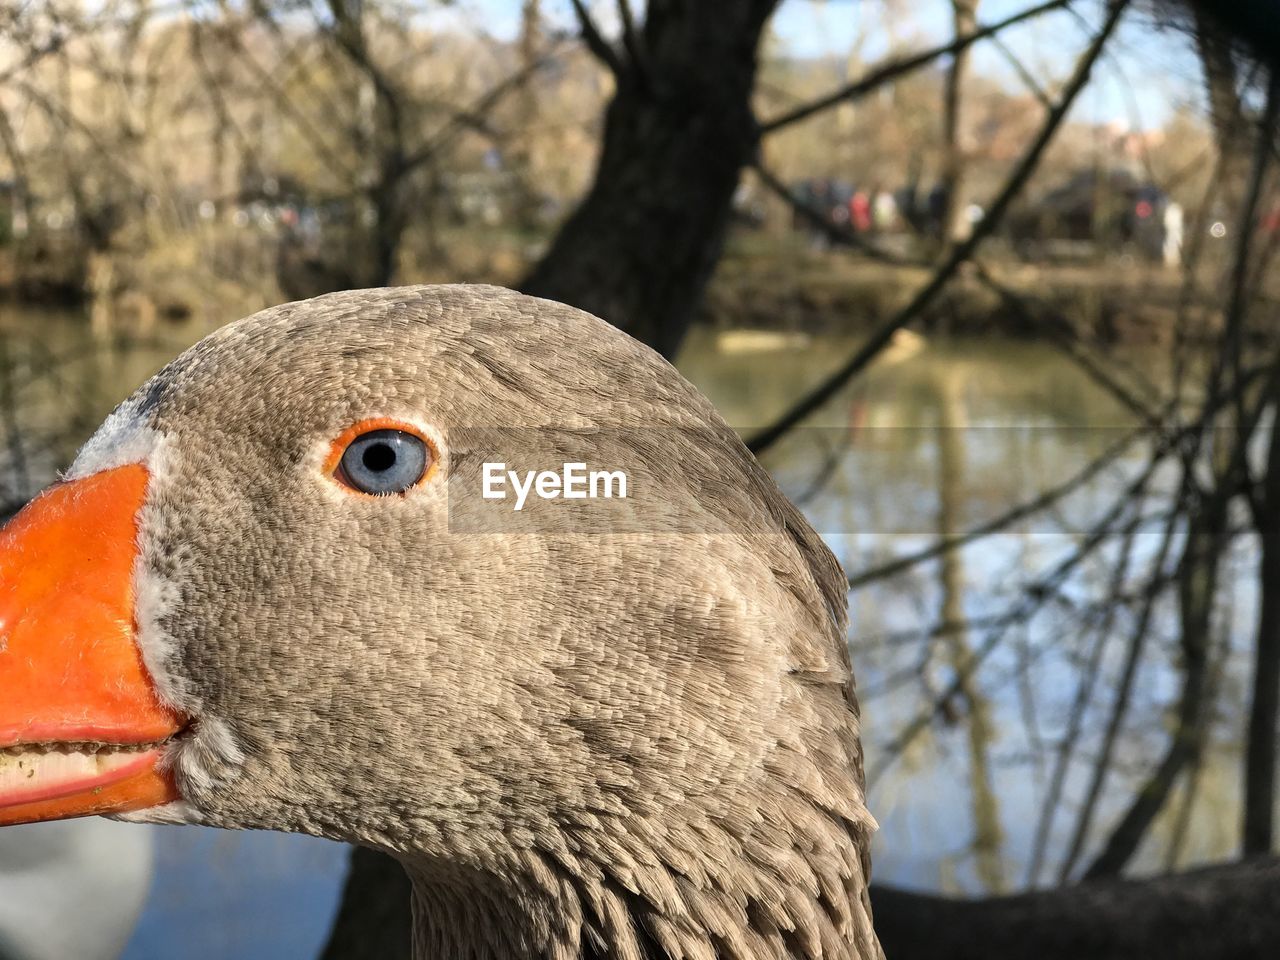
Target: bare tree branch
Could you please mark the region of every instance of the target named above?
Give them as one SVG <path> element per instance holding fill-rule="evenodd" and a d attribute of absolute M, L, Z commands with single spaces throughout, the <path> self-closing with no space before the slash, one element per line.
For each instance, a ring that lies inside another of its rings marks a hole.
<path fill-rule="evenodd" d="M 974 261 L 975 275 L 979 282 L 993 292 L 1022 319 L 1043 329 L 1054 343 L 1061 349 L 1096 382 L 1148 426 L 1155 427 L 1162 423 L 1165 415 L 1153 408 L 1103 368 L 1096 359 L 1088 355 L 1071 325 L 1065 316 L 1041 298 L 1035 298 L 1037 310 L 1033 311 L 1028 302 L 1032 297 L 1018 293 L 995 278 L 982 263 Z"/>
<path fill-rule="evenodd" d="M 855 100 L 898 77 L 916 70 L 946 55 L 956 53 L 983 39 L 990 37 L 1011 26 L 1051 11 L 1068 6 L 1071 0 L 1050 0 L 960 37 L 946 44 L 937 46 L 904 58 L 896 58 L 879 66 L 860 78 L 826 95 L 761 124 L 760 129 L 762 137 L 801 121 L 840 103 Z M 579 5 L 578 0 L 574 0 L 575 7 Z"/>
<path fill-rule="evenodd" d="M 751 166 L 763 184 L 815 229 L 823 233 L 826 239 L 834 244 L 850 246 L 872 259 L 887 265 L 903 267 L 910 266 L 928 266 L 928 261 L 904 257 L 879 247 L 852 230 L 833 223 L 823 211 L 805 202 L 787 187 L 784 182 L 757 158 Z"/>
<path fill-rule="evenodd" d="M 1093 640 L 1087 661 L 1077 680 L 1076 690 L 1066 728 L 1059 740 L 1049 786 L 1035 832 L 1031 856 L 1026 875 L 1027 886 L 1037 885 L 1048 849 L 1055 816 L 1061 801 L 1072 759 L 1081 739 L 1085 717 L 1093 700 L 1105 651 L 1116 615 L 1120 609 L 1119 595 L 1128 575 L 1136 537 L 1140 529 L 1141 516 L 1128 525 L 1120 554 L 1111 576 L 1111 583 L 1102 607 L 1102 618 L 1093 631 Z"/>
<path fill-rule="evenodd" d="M 621 58 L 609 42 L 603 37 L 582 0 L 570 0 L 579 23 L 582 38 L 588 50 L 613 73 L 616 79 L 620 82 L 626 77 L 626 68 Z"/>
<path fill-rule="evenodd" d="M 1043 511 L 1078 490 L 1111 465 L 1137 441 L 1148 434 L 1148 428 L 1142 427 L 1127 433 L 1084 467 L 1062 483 L 1011 509 L 987 522 L 974 527 L 962 534 L 939 540 L 925 548 L 874 568 L 849 577 L 849 589 L 853 590 L 901 573 L 912 567 L 1000 532 L 1020 521 Z"/>
<path fill-rule="evenodd" d="M 999 35 L 993 35 L 989 38 L 992 45 L 1010 65 L 1018 75 L 1023 83 L 1037 100 L 1046 110 L 1052 108 L 1052 101 L 1048 94 L 1023 62 L 1005 42 Z"/>
<path fill-rule="evenodd" d="M 875 765 L 868 767 L 866 780 L 869 790 L 957 695 L 966 681 L 999 646 L 1012 625 L 1029 621 L 1075 569 L 1111 538 L 1112 527 L 1130 510 L 1132 499 L 1144 491 L 1160 462 L 1159 458 L 1152 456 L 1142 474 L 1125 488 L 1124 495 L 1117 497 L 1111 508 L 1094 524 L 1078 548 L 1044 575 L 1023 589 L 1021 599 L 975 649 L 963 669 L 956 671 L 950 683 L 933 701 L 918 712 L 878 754 Z"/>
<path fill-rule="evenodd" d="M 403 158 L 403 171 L 408 172 L 425 163 L 449 141 L 452 136 L 464 129 L 483 129 L 482 119 L 489 113 L 508 95 L 522 86 L 528 79 L 544 69 L 556 60 L 559 50 L 553 50 L 531 64 L 509 75 L 479 97 L 470 107 L 456 112 L 423 146 Z"/>
<path fill-rule="evenodd" d="M 1149 628 L 1159 594 L 1156 589 L 1150 589 L 1131 630 L 1118 686 L 1092 772 L 1085 799 L 1076 818 L 1076 824 L 1058 875 L 1059 883 L 1066 883 L 1083 851 L 1106 778 L 1110 772 L 1114 748 L 1127 712 L 1133 687 L 1149 633 Z M 1151 562 L 1149 582 L 1153 585 L 1164 583 L 1164 569 L 1180 520 L 1180 514 L 1174 511 L 1167 522 L 1156 557 Z"/>
<path fill-rule="evenodd" d="M 1079 93 L 1088 82 L 1092 69 L 1127 6 L 1128 0 L 1121 0 L 1110 5 L 1106 21 L 1080 59 L 1056 106 L 983 218 L 974 227 L 968 239 L 955 246 L 933 276 L 897 314 L 878 329 L 847 363 L 806 395 L 776 421 L 748 441 L 748 447 L 758 455 L 768 449 L 792 428 L 834 396 L 850 379 L 865 368 L 891 341 L 896 332 L 914 320 L 947 284 L 958 269 L 993 231 L 1014 199 L 1026 184 L 1044 152 Z"/>
<path fill-rule="evenodd" d="M 617 0 L 618 13 L 622 26 L 622 40 L 633 68 L 643 85 L 652 90 L 656 79 L 649 64 L 649 59 L 637 29 L 629 0 Z"/>

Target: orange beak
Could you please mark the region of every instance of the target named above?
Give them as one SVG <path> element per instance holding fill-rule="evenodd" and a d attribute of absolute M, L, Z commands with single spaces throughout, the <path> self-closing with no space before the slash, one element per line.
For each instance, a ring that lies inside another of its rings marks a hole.
<path fill-rule="evenodd" d="M 157 768 L 164 742 L 182 729 L 184 719 L 159 702 L 136 641 L 133 578 L 137 549 L 137 527 L 149 477 L 145 467 L 134 463 L 50 488 L 26 506 L 0 532 L 0 825 L 140 809 L 178 799 L 172 780 Z"/>

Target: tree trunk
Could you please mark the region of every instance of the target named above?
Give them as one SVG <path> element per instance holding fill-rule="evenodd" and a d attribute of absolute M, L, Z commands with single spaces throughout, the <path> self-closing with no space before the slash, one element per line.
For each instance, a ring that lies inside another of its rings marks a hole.
<path fill-rule="evenodd" d="M 886 956 L 894 960 L 1131 960 L 1138 957 L 1165 960 L 1220 960 L 1274 956 L 1280 939 L 1280 912 L 1274 908 L 1280 897 L 1280 860 L 1266 858 L 1142 880 L 1112 880 L 982 900 L 958 900 L 875 886 L 871 896 L 878 933 Z"/>
<path fill-rule="evenodd" d="M 750 103 L 757 67 L 757 47 L 766 20 L 779 0 L 738 0 L 713 4 L 688 0 L 652 0 L 633 55 L 614 54 L 618 87 L 606 113 L 601 157 L 593 184 L 583 202 L 564 224 L 545 256 L 520 286 L 525 292 L 572 304 L 599 316 L 670 357 L 677 353 L 722 250 L 741 169 L 752 159 L 758 140 Z"/>
<path fill-rule="evenodd" d="M 637 56 L 620 59 L 617 91 L 606 113 L 602 151 L 593 186 L 521 287 L 527 292 L 586 308 L 671 357 L 678 349 L 721 252 L 739 174 L 758 146 L 749 102 L 756 71 L 756 49 L 764 23 L 780 0 L 727 0 L 715 4 L 690 0 L 651 0 Z M 1123 958 L 1154 955 L 1170 960 L 1264 955 L 1280 938 L 1280 917 L 1272 907 L 1280 895 L 1280 862 L 1268 860 L 1143 881 L 1111 881 L 979 901 L 959 901 L 873 886 L 878 931 L 888 956 L 921 960 L 1000 957 L 1004 960 L 1055 960 L 1060 957 Z M 408 960 L 409 882 L 396 861 L 371 851 L 357 849 L 324 960 Z"/>
<path fill-rule="evenodd" d="M 970 56 L 970 47 L 964 47 L 952 56 L 945 83 L 943 111 L 944 127 L 943 148 L 944 152 L 941 179 L 944 201 L 942 220 L 939 226 L 941 247 L 945 252 L 952 244 L 965 240 L 970 225 L 964 215 L 968 205 L 964 188 L 964 177 L 967 158 L 967 148 L 963 123 L 963 86 Z M 958 38 L 974 32 L 977 28 L 977 10 L 979 0 L 952 0 L 954 35 Z"/>
<path fill-rule="evenodd" d="M 522 231 L 530 231 L 536 228 L 540 217 L 541 199 L 536 184 L 536 157 L 535 142 L 541 126 L 538 92 L 534 74 L 538 57 L 541 28 L 540 0 L 523 0 L 518 48 L 520 68 L 524 75 L 518 91 L 518 105 L 522 121 L 522 128 L 518 133 L 510 149 L 510 165 L 516 176 L 516 186 L 513 215 L 514 224 Z"/>
<path fill-rule="evenodd" d="M 1280 941 L 1280 914 L 1273 907 L 1280 898 L 1280 859 L 1261 858 L 1174 875 L 1134 880 L 1108 880 L 1050 890 L 976 900 L 955 899 L 874 885 L 871 894 L 877 929 L 886 956 L 898 960 L 1129 960 L 1136 957 L 1159 957 L 1163 960 L 1218 960 L 1271 955 Z M 343 908 L 323 960 L 409 960 L 409 883 L 400 866 L 388 857 L 361 849 L 356 852 Z"/>
<path fill-rule="evenodd" d="M 1209 113 L 1220 165 L 1219 175 L 1228 205 L 1234 209 L 1239 204 L 1238 195 L 1243 191 L 1248 169 L 1249 152 L 1245 147 L 1249 133 L 1248 124 L 1239 95 L 1236 63 L 1232 48 L 1232 39 L 1204 9 L 1196 8 L 1194 18 L 1196 47 L 1201 66 L 1209 108 Z"/>
<path fill-rule="evenodd" d="M 352 853 L 340 909 L 321 960 L 411 960 L 411 932 L 410 881 L 398 862 L 389 856 L 363 847 L 355 847 Z"/>
<path fill-rule="evenodd" d="M 334 21 L 333 38 L 354 69 L 352 96 L 356 123 L 354 147 L 361 160 L 356 183 L 364 188 L 364 211 L 371 223 L 356 228 L 363 233 L 367 257 L 350 271 L 333 270 L 339 288 L 349 281 L 356 286 L 379 287 L 391 284 L 395 277 L 400 247 L 409 216 L 405 187 L 408 172 L 402 101 L 403 95 L 370 51 L 370 38 L 364 0 L 327 0 Z"/>
<path fill-rule="evenodd" d="M 958 684 L 957 699 L 961 701 L 969 749 L 970 801 L 974 829 L 972 847 L 977 874 L 987 892 L 1003 892 L 1006 888 L 1001 820 L 991 768 L 990 746 L 996 736 L 991 724 L 989 703 L 976 678 L 974 655 L 966 629 L 949 632 L 946 641 L 951 667 Z M 967 375 L 964 368 L 954 364 L 941 375 L 938 390 L 939 534 L 942 539 L 950 539 L 964 528 L 963 508 L 966 434 L 968 423 L 964 392 Z M 941 623 L 960 624 L 965 621 L 963 551 L 955 549 L 943 552 L 939 562 L 942 593 Z"/>
<path fill-rule="evenodd" d="M 722 250 L 740 173 L 754 155 L 758 135 L 750 104 L 757 65 L 757 49 L 764 25 L 779 0 L 736 0 L 714 4 L 687 0 L 650 0 L 647 18 L 617 77 L 618 89 L 606 112 L 603 145 L 595 180 L 584 201 L 565 223 L 544 257 L 521 286 L 525 292 L 575 305 L 596 314 L 672 358 L 684 337 Z M 358 848 L 354 853 L 340 908 L 324 956 L 325 960 L 401 960 L 408 957 L 409 884 L 399 864 L 387 856 Z"/>
<path fill-rule="evenodd" d="M 1280 69 L 1280 18 L 1275 17 L 1274 0 L 1189 0 L 1188 4 L 1196 13 L 1196 30 L 1199 35 L 1207 25 L 1224 38 L 1233 41 L 1238 47 L 1267 64 L 1272 69 Z"/>
<path fill-rule="evenodd" d="M 1280 711 L 1280 588 L 1280 487 L 1280 426 L 1273 421 L 1258 528 L 1261 550 L 1259 581 L 1260 608 L 1245 764 L 1243 850 L 1246 855 L 1271 853 L 1274 841 L 1274 829 L 1277 722 Z"/>
<path fill-rule="evenodd" d="M 1179 585 L 1180 645 L 1183 677 L 1172 739 L 1161 762 L 1134 796 L 1134 800 L 1111 834 L 1101 853 L 1084 874 L 1086 881 L 1116 876 L 1123 870 L 1136 851 L 1188 764 L 1196 759 L 1209 698 L 1209 660 L 1211 629 L 1223 554 L 1230 541 L 1229 516 L 1230 491 L 1220 488 L 1208 491 L 1190 519 L 1178 575 Z"/>

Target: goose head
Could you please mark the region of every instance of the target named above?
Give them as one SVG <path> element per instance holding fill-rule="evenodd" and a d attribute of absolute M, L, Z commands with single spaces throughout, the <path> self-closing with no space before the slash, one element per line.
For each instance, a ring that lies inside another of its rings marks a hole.
<path fill-rule="evenodd" d="M 587 313 L 494 288 L 447 286 L 348 292 L 275 308 L 223 328 L 184 353 L 124 402 L 86 444 L 67 473 L 0 533 L 0 824 L 81 815 L 299 832 L 376 847 L 401 859 L 414 882 L 417 949 L 426 957 L 876 957 L 867 899 L 869 818 L 863 800 L 858 721 L 844 637 L 846 591 L 835 559 L 703 397 L 656 354 Z M 483 491 L 486 472 L 563 460 L 627 472 L 627 499 L 535 499 L 522 510 Z"/>

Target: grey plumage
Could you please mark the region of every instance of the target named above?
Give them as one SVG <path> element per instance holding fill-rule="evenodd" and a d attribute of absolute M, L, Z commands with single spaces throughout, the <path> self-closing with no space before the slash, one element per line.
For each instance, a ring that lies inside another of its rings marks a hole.
<path fill-rule="evenodd" d="M 870 818 L 864 805 L 857 708 L 845 642 L 845 582 L 832 555 L 700 394 L 656 354 L 584 312 L 490 287 L 442 286 L 348 292 L 267 310 L 214 333 L 145 384 L 86 449 L 73 474 L 122 457 L 140 428 L 162 439 L 140 531 L 143 642 L 160 690 L 196 719 L 173 761 L 184 804 L 154 817 L 303 832 L 375 846 L 400 858 L 415 882 L 416 948 L 422 958 L 878 958 L 867 895 Z M 463 499 L 494 428 L 517 428 L 598 461 L 623 458 L 638 475 L 627 527 L 613 526 L 620 504 L 557 503 L 574 522 L 533 533 L 469 529 Z M 384 415 L 420 422 L 440 436 L 443 477 L 405 498 L 364 499 L 339 490 L 318 468 L 325 445 L 354 421 Z"/>

